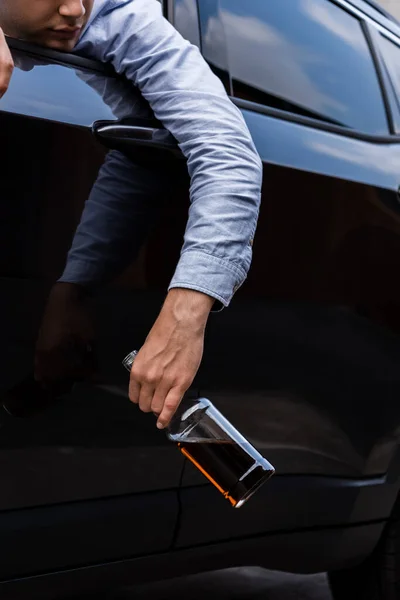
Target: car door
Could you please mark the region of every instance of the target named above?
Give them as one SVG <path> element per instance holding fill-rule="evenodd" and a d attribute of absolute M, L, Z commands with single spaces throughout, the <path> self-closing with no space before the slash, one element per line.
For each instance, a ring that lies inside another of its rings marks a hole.
<path fill-rule="evenodd" d="M 229 68 L 230 94 L 241 109 L 265 166 L 261 213 L 254 244 L 254 257 L 249 277 L 227 310 L 212 316 L 203 365 L 201 394 L 210 398 L 276 467 L 276 475 L 239 511 L 228 511 L 222 498 L 188 466 L 183 482 L 180 546 L 282 530 L 347 523 L 388 517 L 396 492 L 375 502 L 381 481 L 372 484 L 370 479 L 387 472 L 397 452 L 400 411 L 396 398 L 400 390 L 398 367 L 400 357 L 399 332 L 400 290 L 396 274 L 400 266 L 399 207 L 397 194 L 400 182 L 400 144 L 394 128 L 392 108 L 370 33 L 359 12 L 343 1 L 295 0 L 291 3 L 230 0 L 199 0 L 202 50 L 207 60 L 221 69 Z M 195 519 L 202 524 L 194 529 L 191 525 Z"/>
<path fill-rule="evenodd" d="M 183 458 L 162 432 L 157 432 L 153 415 L 144 415 L 127 400 L 128 375 L 120 362 L 132 348 L 140 347 L 159 310 L 180 244 L 186 198 L 175 185 L 176 214 L 171 206 L 163 218 L 160 200 L 166 200 L 169 192 L 165 186 L 162 199 L 146 189 L 136 188 L 130 169 L 144 168 L 150 177 L 162 178 L 162 166 L 151 144 L 151 111 L 135 89 L 97 64 L 80 58 L 34 48 L 10 39 L 16 68 L 8 91 L 0 102 L 0 128 L 2 133 L 1 188 L 1 393 L 3 402 L 17 386 L 27 380 L 25 409 L 33 402 L 35 350 L 49 292 L 62 273 L 86 202 L 103 181 L 112 200 L 124 189 L 128 224 L 116 264 L 108 264 L 108 276 L 94 281 L 103 267 L 97 255 L 87 257 L 90 282 L 92 263 L 94 279 L 85 309 L 94 331 L 91 367 L 70 392 L 43 410 L 21 418 L 3 419 L 0 431 L 0 531 L 1 579 L 164 551 L 170 547 L 177 518 L 177 490 Z M 119 137 L 113 126 L 127 116 L 135 126 L 125 155 L 117 149 Z M 61 298 L 49 330 L 53 336 L 64 317 L 74 310 L 69 299 Z M 95 236 L 110 225 L 96 212 L 90 233 Z M 159 247 L 166 229 L 174 241 L 165 249 Z M 136 215 L 130 209 L 131 197 L 138 202 Z M 135 131 L 139 136 L 139 151 L 135 151 Z M 108 127 L 103 146 L 101 127 Z M 122 169 L 111 170 L 113 159 Z M 103 254 L 104 264 L 111 258 Z"/>

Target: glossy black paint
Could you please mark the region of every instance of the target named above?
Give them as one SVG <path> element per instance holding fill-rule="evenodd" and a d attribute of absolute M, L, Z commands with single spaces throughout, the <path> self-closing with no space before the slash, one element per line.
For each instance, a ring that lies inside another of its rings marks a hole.
<path fill-rule="evenodd" d="M 289 107 L 270 105 L 263 96 L 264 107 L 238 100 L 265 166 L 262 209 L 254 247 L 254 260 L 247 283 L 238 293 L 230 309 L 212 319 L 202 393 L 211 397 L 226 414 L 276 466 L 278 474 L 363 478 L 386 474 L 398 451 L 400 412 L 396 398 L 399 392 L 399 328 L 400 288 L 394 275 L 400 265 L 398 249 L 400 162 L 400 143 L 395 137 L 369 136 L 365 130 L 347 131 L 298 114 Z M 389 508 L 383 501 L 367 502 L 367 496 L 340 491 L 346 516 L 338 517 L 336 493 L 330 490 L 331 503 L 316 499 L 319 493 L 308 488 L 307 501 L 312 503 L 312 511 L 301 510 L 301 489 L 293 482 L 296 492 L 295 504 L 277 494 L 285 504 L 285 519 L 259 514 L 258 528 L 269 530 L 283 522 L 289 527 L 290 514 L 306 527 L 341 520 L 349 523 L 362 517 L 355 509 L 365 502 L 380 519 Z M 184 501 L 183 515 L 189 517 L 179 540 L 203 542 L 233 534 L 237 521 L 229 528 L 221 519 L 206 519 L 195 533 L 189 525 L 200 504 L 197 494 L 189 494 Z M 232 47 L 237 31 L 243 36 L 249 27 L 247 7 L 240 24 L 238 11 L 231 15 L 232 3 L 214 2 L 213 19 L 218 13 L 227 38 L 232 27 Z M 256 498 L 270 508 L 274 485 L 273 480 Z M 185 485 L 201 484 L 194 472 L 184 478 Z M 252 56 L 242 54 L 242 70 L 249 77 L 246 63 Z M 385 483 L 385 478 L 376 484 L 377 499 Z M 251 5 L 265 13 L 266 6 L 254 1 Z M 323 506 L 322 521 L 318 523 L 318 506 Z M 236 48 L 226 61 L 233 65 Z M 360 111 L 372 109 L 360 103 Z"/>
<path fill-rule="evenodd" d="M 155 573 L 160 580 L 178 577 L 183 573 L 188 574 L 214 570 L 217 566 L 221 568 L 230 568 L 235 566 L 263 564 L 264 559 L 268 557 L 268 564 L 275 568 L 303 572 L 298 568 L 306 547 L 314 556 L 313 568 L 322 571 L 331 568 L 353 565 L 362 553 L 371 553 L 375 540 L 379 537 L 382 530 L 382 524 L 371 523 L 349 529 L 331 528 L 320 530 L 311 530 L 299 533 L 278 533 L 267 537 L 261 536 L 250 537 L 241 541 L 232 541 L 203 546 L 140 558 L 129 559 L 48 574 L 29 577 L 1 583 L 2 597 L 12 600 L 29 599 L 36 597 L 46 600 L 63 597 L 69 598 L 93 592 L 93 588 L 99 589 L 106 595 L 115 593 L 116 581 L 121 588 L 125 585 L 131 586 L 132 581 L 139 583 L 154 581 Z M 327 563 L 329 548 L 336 548 L 334 563 Z M 341 554 L 346 555 L 346 560 L 340 559 Z"/>
<path fill-rule="evenodd" d="M 98 74 L 51 64 L 45 66 L 14 52 L 14 58 L 25 70 L 16 69 L 10 89 L 2 101 L 0 120 L 7 151 L 2 164 L 2 211 L 1 230 L 3 251 L 0 259 L 2 298 L 2 365 L 1 388 L 4 393 L 33 372 L 33 353 L 48 291 L 62 271 L 68 249 L 83 206 L 105 157 L 105 149 L 95 141 L 91 128 L 93 121 L 118 117 L 148 115 L 149 111 L 142 99 L 129 89 L 129 102 L 124 106 L 123 84 Z M 167 502 L 175 515 L 178 505 L 175 490 L 178 486 L 183 460 L 178 452 L 155 427 L 154 418 L 143 415 L 127 401 L 127 378 L 121 366 L 121 359 L 134 343 L 143 339 L 160 305 L 162 294 L 146 292 L 142 273 L 146 260 L 144 255 L 131 273 L 122 278 L 108 290 L 98 294 L 89 307 L 93 320 L 97 321 L 98 341 L 97 349 L 98 375 L 95 381 L 78 384 L 71 395 L 47 411 L 26 419 L 8 420 L 0 431 L 0 472 L 3 483 L 0 508 L 4 511 L 54 504 L 163 490 L 159 497 L 160 508 Z M 144 529 L 137 529 L 137 538 L 130 534 L 126 549 L 116 556 L 139 553 L 150 525 L 157 541 L 153 550 L 167 550 L 172 539 L 176 517 L 165 519 L 162 511 L 144 499 L 140 519 Z M 113 97 L 118 99 L 115 114 L 96 92 L 99 88 L 113 107 Z M 64 562 L 74 564 L 72 549 L 70 560 L 61 560 L 52 568 L 61 568 Z M 134 505 L 140 500 L 135 497 L 132 501 L 132 523 L 136 522 Z M 46 564 L 37 564 L 37 570 L 47 569 Z M 21 562 L 17 570 L 26 570 Z"/>
<path fill-rule="evenodd" d="M 210 317 L 204 360 L 192 391 L 209 397 L 276 467 L 277 475 L 242 509 L 233 512 L 155 427 L 153 417 L 143 415 L 127 401 L 127 379 L 120 360 L 131 348 L 140 346 L 159 309 L 178 256 L 188 207 L 187 184 L 180 160 L 177 168 L 152 143 L 155 126 L 150 109 L 130 85 L 86 63 L 68 64 L 68 57 L 48 53 L 39 58 L 20 42 L 14 56 L 17 66 L 10 89 L 0 102 L 0 127 L 8 148 L 1 161 L 2 201 L 0 277 L 2 308 L 1 390 L 7 390 L 32 372 L 34 349 L 48 291 L 60 274 L 85 201 L 109 148 L 127 149 L 117 121 L 145 127 L 146 154 L 138 145 L 138 129 L 128 131 L 135 158 L 171 175 L 165 205 L 148 207 L 158 219 L 149 233 L 137 222 L 137 240 L 129 266 L 108 285 L 96 290 L 87 305 L 96 325 L 97 372 L 47 411 L 25 419 L 7 421 L 0 431 L 0 532 L 1 580 L 163 553 L 165 558 L 143 558 L 127 566 L 131 577 L 151 573 L 158 563 L 163 576 L 184 571 L 257 561 L 264 566 L 308 572 L 339 567 L 359 561 L 373 550 L 399 490 L 400 288 L 396 278 L 400 268 L 399 231 L 400 139 L 386 130 L 349 129 L 306 111 L 293 113 L 293 105 L 260 105 L 237 99 L 265 166 L 263 201 L 250 276 L 228 310 Z M 177 3 L 185 31 L 202 32 L 202 51 L 233 94 L 232 79 L 232 3 L 199 0 L 199 14 Z M 104 147 L 92 133 L 93 123 L 107 122 L 113 129 Z M 24 595 L 33 581 L 27 586 L 3 586 L 3 597 Z M 244 33 L 249 14 L 234 14 L 237 31 Z M 393 117 L 398 97 L 388 89 L 388 116 Z M 102 570 L 113 582 L 125 569 L 113 566 Z M 33 544 L 39 534 L 46 542 L 30 561 Z M 24 548 L 23 556 L 8 552 L 11 543 Z M 391 86 L 389 69 L 377 81 Z M 384 110 L 383 95 L 377 95 L 377 112 Z M 375 9 L 365 6 L 365 14 L 374 22 Z M 379 12 L 376 23 L 387 23 Z"/>

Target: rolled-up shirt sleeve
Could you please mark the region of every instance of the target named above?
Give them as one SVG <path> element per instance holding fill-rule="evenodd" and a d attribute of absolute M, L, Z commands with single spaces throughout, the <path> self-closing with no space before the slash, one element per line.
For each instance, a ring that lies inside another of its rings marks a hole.
<path fill-rule="evenodd" d="M 262 165 L 242 115 L 228 97 L 222 84 L 209 68 L 197 48 L 185 40 L 162 15 L 157 0 L 102 0 L 77 48 L 78 52 L 105 62 L 111 62 L 118 73 L 123 74 L 136 85 L 150 105 L 155 115 L 174 136 L 186 158 L 190 177 L 190 210 L 180 259 L 169 288 L 182 287 L 204 292 L 227 306 L 235 292 L 245 280 L 252 259 L 252 243 L 258 218 L 262 177 Z"/>

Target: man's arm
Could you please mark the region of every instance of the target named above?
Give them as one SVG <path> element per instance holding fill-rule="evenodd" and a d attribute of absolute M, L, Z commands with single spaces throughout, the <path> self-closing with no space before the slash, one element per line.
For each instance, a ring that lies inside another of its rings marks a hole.
<path fill-rule="evenodd" d="M 261 162 L 241 113 L 229 99 L 222 84 L 209 68 L 197 48 L 186 41 L 162 16 L 158 0 L 100 0 L 93 16 L 76 49 L 78 53 L 112 63 L 118 73 L 122 73 L 137 86 L 152 108 L 155 115 L 174 136 L 186 158 L 191 179 L 190 194 L 191 203 L 182 254 L 169 288 L 191 289 L 208 294 L 226 307 L 236 290 L 243 283 L 250 265 L 252 253 L 251 245 L 258 217 L 262 172 Z"/>
<path fill-rule="evenodd" d="M 262 166 L 241 113 L 229 100 L 221 83 L 213 74 L 196 48 L 184 40 L 180 35 L 162 16 L 157 0 L 100 0 L 96 11 L 77 48 L 78 52 L 113 64 L 117 72 L 122 73 L 138 87 L 157 117 L 174 136 L 186 158 L 191 179 L 190 195 L 191 205 L 181 256 L 169 288 L 169 292 L 160 314 L 136 360 L 131 375 L 130 398 L 144 410 L 159 414 L 158 426 L 165 426 L 176 409 L 184 393 L 192 383 L 202 357 L 205 325 L 214 300 L 227 307 L 236 290 L 243 283 L 250 265 L 252 252 L 251 248 L 259 211 Z"/>

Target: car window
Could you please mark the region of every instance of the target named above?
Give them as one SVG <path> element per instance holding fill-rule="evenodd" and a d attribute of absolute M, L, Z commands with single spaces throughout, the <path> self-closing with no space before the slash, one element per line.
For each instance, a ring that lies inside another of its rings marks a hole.
<path fill-rule="evenodd" d="M 400 111 L 400 41 L 398 45 L 381 35 L 379 37 L 379 43 L 383 58 L 394 89 L 395 98 L 396 98 L 399 111 Z M 400 122 L 396 122 L 396 127 L 397 131 L 400 131 Z M 398 117 L 396 121 L 400 121 Z"/>
<path fill-rule="evenodd" d="M 386 134 L 388 130 L 386 113 L 374 63 L 360 23 L 356 18 L 330 2 L 323 0 L 291 0 L 289 11 L 285 2 L 274 0 L 249 0 L 245 3 L 240 0 L 221 0 L 233 87 L 235 96 L 294 113 L 308 116 L 373 134 Z"/>
<path fill-rule="evenodd" d="M 219 77 L 228 93 L 232 93 L 228 62 L 227 45 L 220 6 L 220 0 L 202 0 L 198 2 L 201 39 L 201 46 L 203 56 L 214 73 Z"/>
<path fill-rule="evenodd" d="M 197 0 L 175 0 L 174 5 L 173 23 L 176 29 L 180 32 L 183 37 L 198 47 L 200 47 L 200 36 L 197 4 Z"/>
<path fill-rule="evenodd" d="M 126 80 L 84 68 L 65 64 L 69 56 L 61 56 L 65 63 L 60 65 L 54 57 L 59 53 L 52 52 L 53 58 L 45 56 L 31 55 L 19 50 L 11 49 L 15 67 L 8 91 L 0 100 L 0 111 L 14 113 L 71 124 L 90 127 L 96 119 L 112 120 L 126 118 L 150 118 L 153 114 L 148 104 L 137 90 Z"/>

